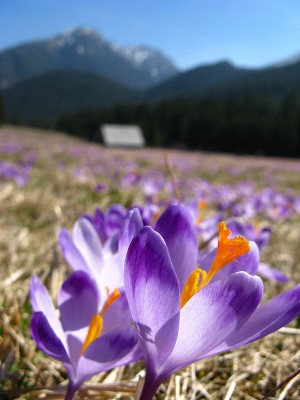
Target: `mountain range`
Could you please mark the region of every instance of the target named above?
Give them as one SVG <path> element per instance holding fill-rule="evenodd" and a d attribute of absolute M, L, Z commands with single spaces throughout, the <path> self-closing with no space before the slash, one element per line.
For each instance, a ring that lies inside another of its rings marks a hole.
<path fill-rule="evenodd" d="M 101 75 L 104 77 L 130 87 L 144 89 L 176 75 L 178 71 L 175 65 L 168 57 L 157 50 L 144 46 L 132 46 L 122 47 L 103 38 L 97 31 L 87 28 L 78 28 L 59 35 L 53 38 L 24 44 L 1 52 L 0 57 L 0 89 L 6 88 L 25 79 L 47 72 L 58 70 L 63 71 L 74 70 L 88 72 Z"/>
<path fill-rule="evenodd" d="M 296 57 L 262 69 L 239 68 L 227 61 L 223 61 L 209 65 L 201 65 L 186 71 L 180 71 L 167 55 L 158 50 L 145 46 L 120 46 L 105 39 L 98 32 L 88 28 L 79 28 L 59 35 L 53 38 L 20 45 L 0 52 L 0 90 L 2 91 L 8 117 L 25 123 L 53 121 L 62 114 L 72 113 L 84 108 L 103 108 L 122 103 L 154 102 L 179 97 L 198 97 L 206 95 L 225 97 L 245 94 L 267 96 L 276 101 L 292 92 L 300 95 L 300 59 Z"/>

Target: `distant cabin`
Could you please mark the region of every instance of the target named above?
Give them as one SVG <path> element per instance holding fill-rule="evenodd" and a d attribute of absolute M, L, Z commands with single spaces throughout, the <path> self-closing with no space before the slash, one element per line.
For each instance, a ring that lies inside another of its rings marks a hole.
<path fill-rule="evenodd" d="M 145 146 L 145 141 L 143 133 L 140 127 L 136 125 L 119 125 L 105 124 L 101 126 L 101 134 L 102 140 L 104 145 L 108 147 L 132 147 L 139 148 Z"/>

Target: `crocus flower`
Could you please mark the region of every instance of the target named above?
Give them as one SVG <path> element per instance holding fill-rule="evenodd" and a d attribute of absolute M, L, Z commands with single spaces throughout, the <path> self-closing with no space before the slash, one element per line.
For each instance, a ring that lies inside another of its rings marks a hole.
<path fill-rule="evenodd" d="M 0 179 L 7 180 L 13 180 L 19 188 L 24 186 L 28 183 L 29 179 L 29 175 L 30 169 L 26 167 L 14 165 L 11 163 L 3 161 L 1 161 L 0 164 Z"/>
<path fill-rule="evenodd" d="M 136 360 L 142 357 L 137 342 L 137 335 L 130 325 L 132 320 L 130 315 L 126 298 L 124 294 L 116 289 L 112 293 L 108 293 L 104 302 L 99 298 L 98 286 L 85 271 L 76 271 L 69 276 L 63 284 L 58 296 L 59 319 L 49 294 L 47 290 L 36 275 L 32 278 L 30 290 L 30 296 L 33 313 L 30 326 L 32 335 L 39 349 L 49 356 L 63 362 L 69 378 L 69 383 L 65 399 L 70 400 L 83 382 L 96 374 Z M 99 303 L 104 305 L 99 307 Z"/>
<path fill-rule="evenodd" d="M 71 268 L 75 271 L 85 271 L 96 283 L 103 299 L 107 290 L 112 291 L 116 288 L 121 290 L 124 286 L 124 263 L 127 250 L 132 238 L 142 228 L 143 224 L 141 216 L 138 209 L 128 211 L 122 222 L 122 226 L 118 227 L 117 243 L 113 246 L 101 241 L 100 237 L 93 224 L 87 218 L 83 217 L 79 218 L 74 225 L 72 235 L 66 229 L 62 228 L 59 235 L 59 242 L 64 256 Z M 112 236 L 116 233 L 113 231 Z M 117 250 L 113 249 L 117 246 Z"/>
<path fill-rule="evenodd" d="M 126 215 L 126 209 L 122 205 L 118 204 L 112 204 L 104 213 L 101 209 L 97 208 L 96 209 L 93 215 L 86 214 L 85 216 L 92 224 L 95 228 L 103 244 L 109 239 L 113 237 L 114 235 L 118 235 L 122 226 L 123 220 Z"/>
<path fill-rule="evenodd" d="M 215 279 L 218 273 L 231 262 L 249 251 L 250 245 L 243 237 L 229 238 L 230 232 L 222 222 L 219 226 L 219 242 L 215 257 L 208 272 L 195 267 L 186 280 L 186 266 L 175 263 L 172 254 L 186 254 L 186 242 L 181 234 L 182 229 L 176 229 L 174 225 L 171 230 L 165 229 L 164 237 L 150 227 L 145 227 L 133 238 L 127 253 L 125 268 L 125 289 L 130 309 L 143 351 L 146 367 L 146 377 L 140 399 L 145 400 L 152 399 L 159 385 L 175 371 L 201 359 L 236 348 L 268 335 L 289 322 L 300 313 L 300 285 L 274 298 L 263 305 L 259 307 L 263 294 L 263 284 L 260 278 L 244 272 L 231 273 L 225 279 Z M 185 263 L 189 264 L 188 257 Z"/>
<path fill-rule="evenodd" d="M 123 288 L 123 270 L 120 266 L 117 255 L 112 251 L 110 246 L 107 247 L 103 245 L 92 223 L 87 219 L 82 217 L 77 220 L 73 228 L 72 236 L 65 228 L 61 229 L 58 240 L 65 258 L 71 268 L 75 271 L 84 271 L 91 276 L 97 284 L 103 298 L 105 298 L 106 286 L 111 292 L 116 288 Z"/>

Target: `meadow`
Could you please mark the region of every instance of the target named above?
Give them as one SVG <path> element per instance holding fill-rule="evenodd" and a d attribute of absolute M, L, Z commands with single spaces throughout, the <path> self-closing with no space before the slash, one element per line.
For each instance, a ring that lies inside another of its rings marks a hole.
<path fill-rule="evenodd" d="M 84 214 L 93 215 L 97 206 L 105 212 L 118 203 L 126 209 L 136 206 L 144 208 L 153 222 L 169 204 L 185 203 L 191 210 L 200 231 L 216 215 L 225 220 L 232 217 L 239 218 L 254 227 L 256 232 L 264 226 L 272 232 L 268 244 L 261 250 L 261 261 L 289 276 L 288 282 L 282 283 L 264 278 L 265 293 L 264 301 L 300 283 L 300 160 L 229 155 L 157 149 L 108 149 L 94 143 L 87 143 L 57 132 L 44 132 L 28 128 L 4 126 L 0 128 L 0 327 L 0 399 L 63 399 L 67 381 L 67 375 L 61 363 L 48 357 L 38 350 L 29 330 L 31 312 L 29 290 L 31 278 L 35 273 L 46 285 L 55 303 L 60 286 L 70 271 L 58 244 L 58 234 L 62 227 L 71 231 L 76 220 Z M 296 320 L 263 339 L 236 350 L 202 360 L 176 373 L 160 387 L 156 399 L 261 400 L 270 393 L 269 399 L 298 399 L 300 395 L 299 374 L 271 393 L 274 388 L 299 369 L 300 353 L 300 319 Z M 95 375 L 78 391 L 77 399 L 134 399 L 137 386 L 144 376 L 144 363 L 140 361 Z M 204 247 L 209 241 L 203 229 L 200 245 Z"/>

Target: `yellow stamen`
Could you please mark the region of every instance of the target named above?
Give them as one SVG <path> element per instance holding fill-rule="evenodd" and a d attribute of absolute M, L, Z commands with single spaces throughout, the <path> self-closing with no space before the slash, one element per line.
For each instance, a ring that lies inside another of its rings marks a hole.
<path fill-rule="evenodd" d="M 180 301 L 180 308 L 182 308 L 193 295 L 198 292 L 201 282 L 205 280 L 207 275 L 207 273 L 199 268 L 197 268 L 192 272 L 187 280 L 181 294 Z"/>
<path fill-rule="evenodd" d="M 228 230 L 224 221 L 218 224 L 219 232 L 219 240 L 216 255 L 208 273 L 198 268 L 191 273 L 182 291 L 181 298 L 181 309 L 191 297 L 210 282 L 216 273 L 226 265 L 236 260 L 236 258 L 246 254 L 250 249 L 249 243 L 243 236 L 239 236 L 229 239 L 231 233 L 229 229 Z M 201 276 L 201 281 L 199 281 Z"/>
<path fill-rule="evenodd" d="M 88 332 L 82 347 L 81 350 L 81 354 L 83 354 L 89 345 L 96 339 L 100 337 L 103 327 L 103 317 L 106 312 L 113 302 L 118 299 L 121 295 L 118 289 L 114 289 L 114 291 L 110 294 L 109 295 L 109 290 L 110 289 L 106 288 L 107 296 L 107 300 L 100 314 L 95 314 L 93 317 L 89 326 Z"/>
<path fill-rule="evenodd" d="M 103 325 L 103 319 L 101 315 L 97 314 L 95 314 L 89 326 L 89 329 L 86 337 L 81 350 L 81 354 L 83 354 L 87 348 L 93 341 L 99 337 L 100 337 L 102 331 Z"/>

